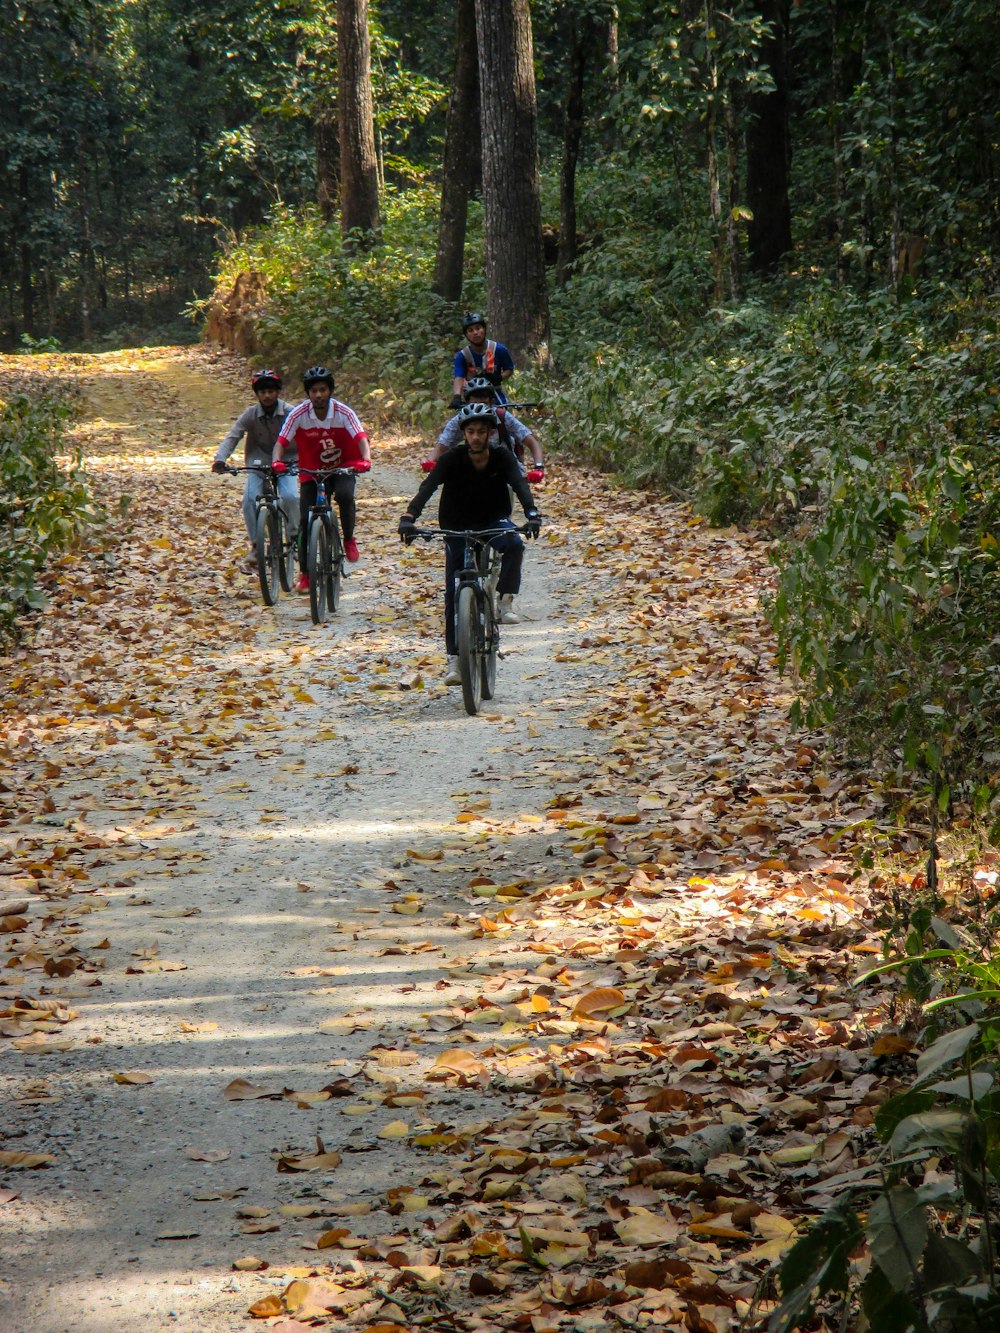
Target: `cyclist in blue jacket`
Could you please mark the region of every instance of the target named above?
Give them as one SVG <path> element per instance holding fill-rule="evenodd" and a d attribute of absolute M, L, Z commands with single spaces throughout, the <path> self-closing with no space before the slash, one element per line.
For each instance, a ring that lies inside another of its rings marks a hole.
<path fill-rule="evenodd" d="M 462 406 L 462 396 L 467 380 L 481 376 L 487 378 L 497 389 L 497 401 L 505 404 L 507 400 L 501 386 L 513 373 L 515 368 L 514 361 L 508 349 L 496 341 L 487 339 L 485 318 L 479 312 L 467 312 L 462 320 L 462 330 L 467 340 L 464 346 L 456 352 L 453 363 L 453 396 L 449 405 L 456 410 Z"/>

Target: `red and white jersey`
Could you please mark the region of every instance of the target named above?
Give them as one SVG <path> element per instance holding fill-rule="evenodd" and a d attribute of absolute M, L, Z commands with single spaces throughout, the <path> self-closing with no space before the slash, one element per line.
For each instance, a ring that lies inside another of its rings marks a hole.
<path fill-rule="evenodd" d="M 368 437 L 355 413 L 345 404 L 330 398 L 326 416 L 321 419 L 316 416 L 311 400 L 307 399 L 294 408 L 285 419 L 277 442 L 286 448 L 294 442 L 298 450 L 298 467 L 307 470 L 321 470 L 347 466 L 362 459 L 361 443 Z"/>

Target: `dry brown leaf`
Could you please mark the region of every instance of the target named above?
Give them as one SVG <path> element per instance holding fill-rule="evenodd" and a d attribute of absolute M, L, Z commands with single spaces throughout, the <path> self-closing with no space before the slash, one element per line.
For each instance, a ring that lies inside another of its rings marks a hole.
<path fill-rule="evenodd" d="M 0 1150 L 0 1166 L 15 1169 L 29 1170 L 46 1167 L 55 1163 L 57 1159 L 53 1154 L 41 1153 L 34 1153 L 26 1151 Z"/>
<path fill-rule="evenodd" d="M 223 1096 L 229 1101 L 272 1098 L 279 1099 L 283 1096 L 283 1090 L 279 1089 L 256 1086 L 241 1078 L 237 1078 L 231 1081 L 223 1090 Z"/>
<path fill-rule="evenodd" d="M 603 1015 L 625 1004 L 625 997 L 622 991 L 614 987 L 599 987 L 585 994 L 578 999 L 573 1009 L 573 1016 L 587 1018 Z"/>
<path fill-rule="evenodd" d="M 245 1256 L 233 1262 L 232 1267 L 233 1271 L 265 1271 L 269 1266 L 268 1262 L 255 1256 Z"/>

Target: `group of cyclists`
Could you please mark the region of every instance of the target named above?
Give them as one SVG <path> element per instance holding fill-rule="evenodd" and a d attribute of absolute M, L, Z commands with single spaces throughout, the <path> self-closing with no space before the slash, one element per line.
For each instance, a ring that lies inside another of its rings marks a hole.
<path fill-rule="evenodd" d="M 401 540 L 412 542 L 417 520 L 429 499 L 440 488 L 439 525 L 453 531 L 500 529 L 490 543 L 502 553 L 498 591 L 501 623 L 518 623 L 514 600 L 520 590 L 524 546 L 512 520 L 512 491 L 524 510 L 529 535 L 537 538 L 541 523 L 529 485 L 545 478 L 542 448 L 534 433 L 509 410 L 503 386 L 516 368 L 508 348 L 488 338 L 485 319 L 479 312 L 468 312 L 461 323 L 466 342 L 454 355 L 452 414 L 422 468 L 427 474 L 397 525 Z M 347 561 L 357 561 L 355 484 L 357 475 L 371 469 L 370 441 L 357 415 L 350 407 L 334 398 L 334 375 L 319 364 L 303 372 L 304 400 L 294 406 L 281 397 L 282 375 L 271 369 L 254 371 L 250 381 L 256 401 L 239 416 L 217 449 L 211 470 L 224 474 L 230 457 L 243 439 L 247 476 L 241 507 L 251 549 L 241 567 L 249 574 L 258 568 L 252 550 L 255 533 L 256 503 L 269 468 L 292 540 L 297 539 L 300 572 L 294 587 L 302 593 L 310 589 L 305 559 L 306 522 L 321 480 L 326 483 L 338 508 Z M 458 538 L 445 541 L 445 632 L 447 661 L 444 684 L 460 684 L 454 621 L 454 582 L 464 545 Z"/>

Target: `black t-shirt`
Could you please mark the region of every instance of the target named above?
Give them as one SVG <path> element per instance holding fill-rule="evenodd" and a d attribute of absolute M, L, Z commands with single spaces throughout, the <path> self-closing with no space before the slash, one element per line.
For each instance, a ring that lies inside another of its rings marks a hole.
<path fill-rule="evenodd" d="M 442 528 L 457 530 L 477 530 L 489 528 L 501 519 L 510 517 L 512 510 L 509 488 L 513 488 L 526 513 L 535 508 L 531 492 L 511 451 L 501 446 L 489 446 L 489 460 L 483 469 L 477 469 L 469 456 L 468 446 L 463 443 L 446 452 L 425 479 L 408 507 L 408 512 L 417 518 L 436 489 L 441 488 L 438 521 Z"/>

